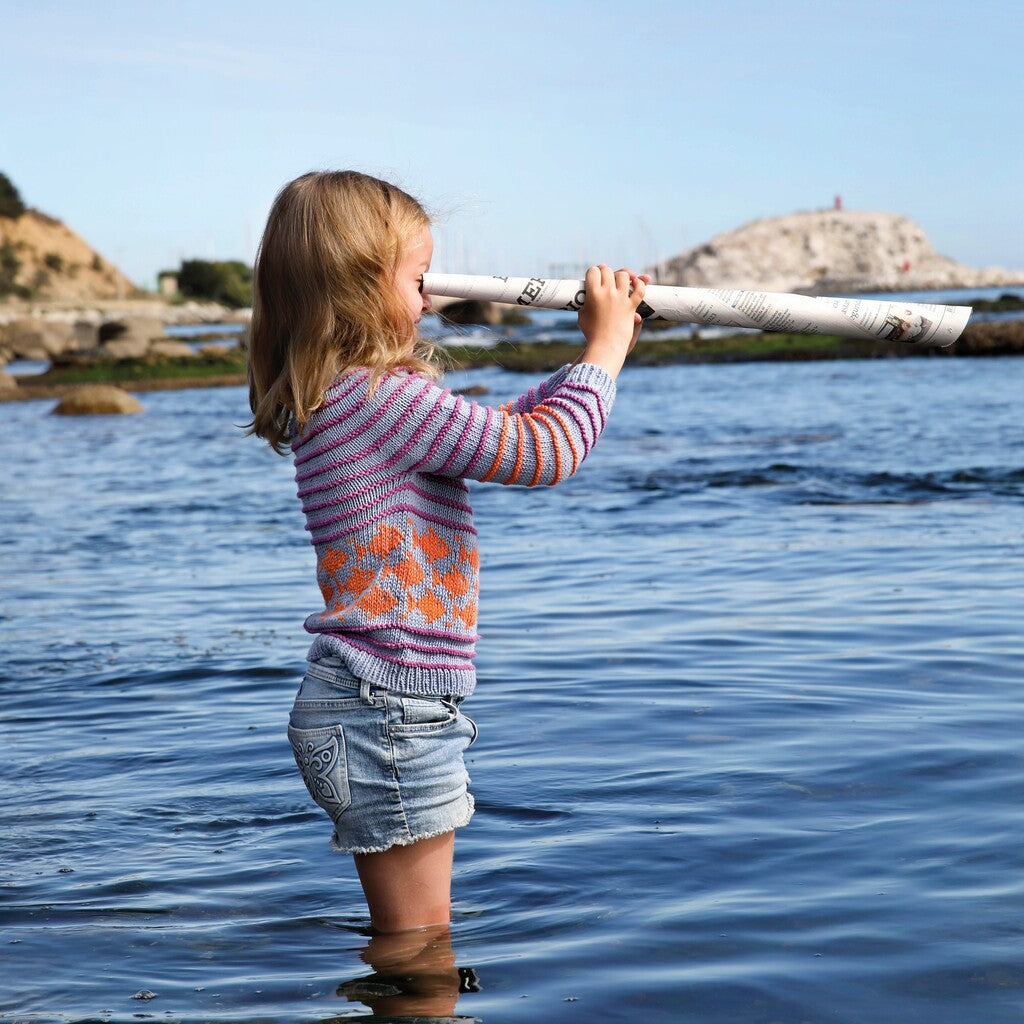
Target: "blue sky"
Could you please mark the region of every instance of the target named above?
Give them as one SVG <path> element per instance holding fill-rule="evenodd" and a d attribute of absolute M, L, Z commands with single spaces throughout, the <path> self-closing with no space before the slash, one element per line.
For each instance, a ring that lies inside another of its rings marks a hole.
<path fill-rule="evenodd" d="M 555 264 L 602 261 L 642 266 L 760 217 L 828 206 L 839 193 L 848 208 L 902 212 L 921 224 L 940 253 L 974 265 L 1024 268 L 1024 134 L 1020 130 L 1024 17 L 1012 2 L 739 2 L 516 2 L 249 2 L 85 3 L 8 0 L 0 24 L 0 164 L 30 205 L 63 219 L 139 284 L 152 288 L 156 272 L 185 258 L 252 259 L 272 197 L 285 181 L 311 168 L 354 167 L 395 180 L 435 213 L 436 270 L 545 275 Z"/>

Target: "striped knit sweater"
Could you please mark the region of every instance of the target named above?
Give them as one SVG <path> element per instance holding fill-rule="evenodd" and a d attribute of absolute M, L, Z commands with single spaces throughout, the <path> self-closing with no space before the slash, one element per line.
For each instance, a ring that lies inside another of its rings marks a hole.
<path fill-rule="evenodd" d="M 305 628 L 316 635 L 309 658 L 339 658 L 356 676 L 395 690 L 432 695 L 467 695 L 473 691 L 479 569 L 476 535 L 465 479 L 531 486 L 555 484 L 575 472 L 602 432 L 615 395 L 615 382 L 602 368 L 586 363 L 563 369 L 520 398 L 498 409 L 472 403 L 417 375 L 385 374 L 371 396 L 367 371 L 353 370 L 339 377 L 292 445 L 298 490 L 316 554 L 317 576 L 326 607 L 306 618 Z"/>

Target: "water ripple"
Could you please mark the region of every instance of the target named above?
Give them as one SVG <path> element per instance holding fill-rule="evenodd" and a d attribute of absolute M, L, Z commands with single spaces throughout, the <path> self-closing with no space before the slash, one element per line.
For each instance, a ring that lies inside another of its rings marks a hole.
<path fill-rule="evenodd" d="M 370 934 L 351 863 L 328 850 L 328 828 L 299 785 L 283 728 L 306 648 L 300 620 L 319 600 L 288 465 L 239 435 L 246 413 L 243 389 L 147 394 L 142 417 L 68 425 L 39 402 L 4 407 L 11 428 L 39 443 L 9 447 L 0 493 L 12 527 L 0 535 L 0 685 L 4 697 L 0 857 L 0 920 L 6 940 L 0 1022 L 378 1020 L 446 993 L 446 1014 L 492 1021 L 699 1021 L 703 1024 L 1020 1021 L 1024 900 L 1022 684 L 1024 360 L 994 359 L 627 369 L 609 430 L 581 474 L 554 491 L 474 487 L 484 559 L 479 687 L 468 708 L 482 730 L 467 759 L 479 811 L 457 840 L 453 935 L 383 950 Z M 475 376 L 504 401 L 524 380 L 488 370 Z"/>

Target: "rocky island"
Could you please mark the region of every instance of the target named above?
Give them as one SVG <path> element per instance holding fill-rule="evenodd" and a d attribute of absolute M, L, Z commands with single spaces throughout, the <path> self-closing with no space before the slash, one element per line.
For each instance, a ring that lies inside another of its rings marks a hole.
<path fill-rule="evenodd" d="M 650 269 L 655 282 L 667 285 L 739 289 L 824 295 L 879 292 L 979 288 L 1024 285 L 1024 270 L 1008 270 L 998 267 L 975 269 L 936 253 L 923 229 L 904 216 L 887 213 L 845 210 L 841 208 L 797 213 L 759 220 L 722 234 Z"/>

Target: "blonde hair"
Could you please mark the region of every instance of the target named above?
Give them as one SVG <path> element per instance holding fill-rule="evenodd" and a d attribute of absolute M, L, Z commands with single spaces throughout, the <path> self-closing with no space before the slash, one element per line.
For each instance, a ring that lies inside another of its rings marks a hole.
<path fill-rule="evenodd" d="M 355 171 L 309 172 L 286 185 L 275 198 L 257 256 L 248 364 L 249 395 L 253 418 L 248 431 L 264 438 L 281 454 L 289 441 L 292 416 L 300 429 L 322 401 L 325 391 L 339 374 L 356 366 L 369 369 L 374 383 L 384 374 L 404 367 L 436 378 L 438 372 L 431 347 L 415 340 L 416 328 L 394 282 L 399 263 L 414 238 L 431 222 L 422 206 L 404 191 L 382 180 Z"/>

